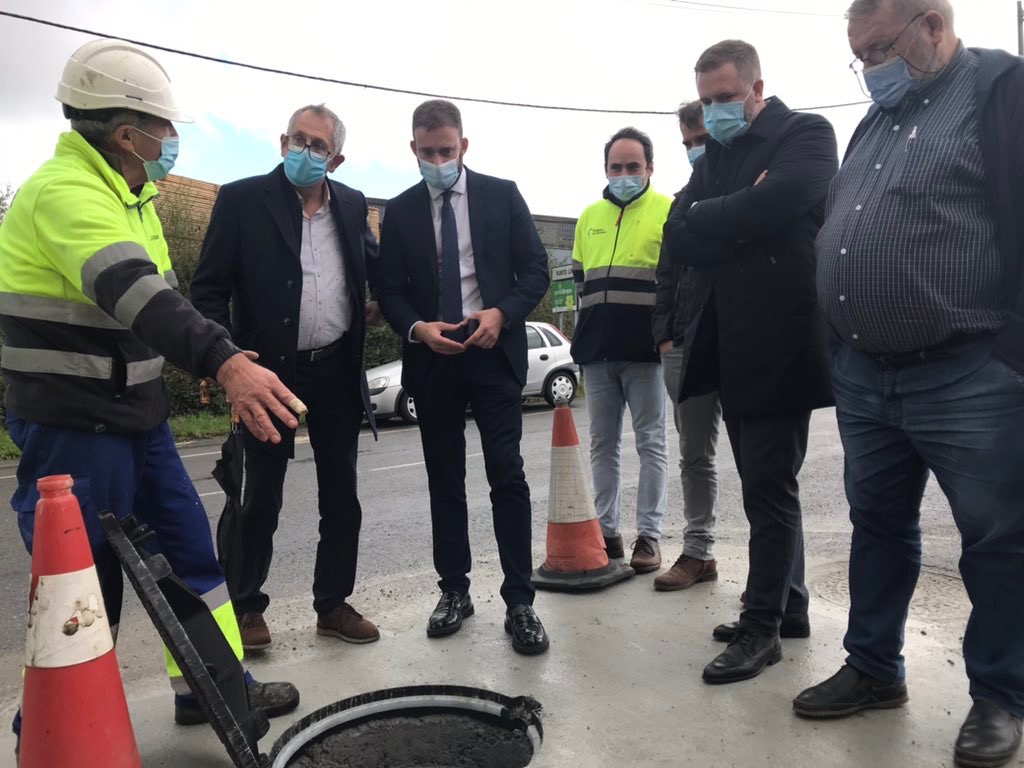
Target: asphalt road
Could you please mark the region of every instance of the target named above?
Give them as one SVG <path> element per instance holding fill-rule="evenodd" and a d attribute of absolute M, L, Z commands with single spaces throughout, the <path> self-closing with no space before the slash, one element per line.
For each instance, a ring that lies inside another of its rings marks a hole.
<path fill-rule="evenodd" d="M 371 619 L 387 621 L 388 608 L 413 601 L 422 608 L 424 622 L 435 601 L 436 587 L 431 562 L 426 478 L 417 428 L 394 423 L 383 426 L 378 442 L 364 429 L 359 444 L 360 496 L 364 512 L 357 590 L 351 601 Z M 307 441 L 301 440 L 287 478 L 285 507 L 275 541 L 275 557 L 266 589 L 273 599 L 267 615 L 279 653 L 315 652 L 310 588 L 317 531 L 316 486 L 312 454 Z M 818 573 L 835 580 L 848 551 L 850 529 L 842 486 L 842 455 L 832 410 L 814 414 L 808 456 L 800 478 L 804 512 L 809 584 Z M 13 513 L 9 511 L 0 518 L 0 715 L 13 711 L 20 695 L 20 670 L 25 634 L 25 604 L 30 562 L 19 536 Z M 118 652 L 126 685 L 135 690 L 165 686 L 159 642 L 133 594 L 128 593 Z M 523 454 L 534 503 L 535 554 L 542 558 L 547 511 L 551 409 L 545 406 L 527 406 L 524 412 Z M 472 545 L 476 562 L 493 566 L 497 561 L 479 439 L 471 419 L 467 428 L 468 476 Z M 959 543 L 946 502 L 931 481 L 923 509 L 926 568 L 937 575 L 955 576 Z M 723 428 L 719 456 L 720 482 L 719 545 L 734 550 L 745 546 L 747 532 L 734 465 Z M 205 504 L 212 527 L 223 505 L 223 496 L 209 474 L 219 453 L 219 441 L 184 444 L 179 450 Z M 682 527 L 681 494 L 677 471 L 678 446 L 674 428 L 669 426 L 671 475 L 662 554 L 669 565 L 679 553 Z M 623 534 L 628 540 L 636 534 L 633 528 L 638 463 L 627 416 L 623 446 Z M 14 465 L 0 463 L 0 497 L 8 500 L 14 489 Z M 589 441 L 585 403 L 578 400 L 573 409 L 584 451 Z M 746 573 L 722 573 L 722 578 L 742 582 Z"/>

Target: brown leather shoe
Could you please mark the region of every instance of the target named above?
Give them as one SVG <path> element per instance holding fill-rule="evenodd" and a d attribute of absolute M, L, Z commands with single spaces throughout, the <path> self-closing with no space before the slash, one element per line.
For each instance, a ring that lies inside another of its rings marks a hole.
<path fill-rule="evenodd" d="M 379 631 L 373 623 L 365 619 L 346 602 L 324 614 L 319 614 L 317 624 L 317 634 L 336 637 L 350 643 L 361 644 L 377 641 L 380 637 Z"/>
<path fill-rule="evenodd" d="M 237 620 L 243 649 L 250 651 L 259 651 L 268 648 L 272 642 L 270 634 L 262 613 L 256 612 L 247 612 L 236 616 Z"/>
<path fill-rule="evenodd" d="M 610 537 L 604 536 L 604 542 L 607 555 L 610 559 L 619 559 L 624 558 L 624 545 L 622 537 L 619 535 Z"/>
<path fill-rule="evenodd" d="M 658 541 L 641 535 L 633 544 L 633 554 L 629 564 L 637 574 L 641 574 L 651 572 L 661 567 L 662 560 Z"/>
<path fill-rule="evenodd" d="M 718 576 L 716 563 L 714 559 L 706 561 L 682 554 L 668 571 L 654 578 L 654 588 L 658 591 L 674 591 L 686 589 L 702 582 L 716 581 Z"/>

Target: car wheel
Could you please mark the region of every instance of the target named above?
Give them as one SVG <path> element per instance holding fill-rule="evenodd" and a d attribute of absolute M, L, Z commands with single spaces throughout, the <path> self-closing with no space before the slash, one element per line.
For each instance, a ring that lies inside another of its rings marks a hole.
<path fill-rule="evenodd" d="M 399 395 L 397 403 L 397 412 L 401 419 L 406 422 L 412 424 L 418 424 L 418 419 L 416 413 L 416 408 L 414 398 L 403 391 Z"/>
<path fill-rule="evenodd" d="M 575 398 L 577 391 L 577 383 L 575 377 L 570 373 L 563 371 L 557 371 L 551 374 L 545 383 L 544 390 L 544 398 L 550 405 L 554 405 L 560 401 L 571 403 Z"/>

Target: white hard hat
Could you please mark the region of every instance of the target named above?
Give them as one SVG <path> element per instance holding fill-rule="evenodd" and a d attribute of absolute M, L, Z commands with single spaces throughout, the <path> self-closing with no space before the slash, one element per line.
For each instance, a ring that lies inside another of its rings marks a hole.
<path fill-rule="evenodd" d="M 161 65 L 148 53 L 123 41 L 107 39 L 97 39 L 85 44 L 72 54 L 65 65 L 55 98 L 69 107 L 80 110 L 128 109 L 178 122 L 192 122 L 191 118 L 177 110 L 171 91 L 170 79 Z"/>

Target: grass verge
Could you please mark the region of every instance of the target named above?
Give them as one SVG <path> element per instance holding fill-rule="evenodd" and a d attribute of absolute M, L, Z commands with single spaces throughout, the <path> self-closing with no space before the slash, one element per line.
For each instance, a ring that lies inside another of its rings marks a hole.
<path fill-rule="evenodd" d="M 216 415 L 200 413 L 173 417 L 168 420 L 173 434 L 176 441 L 189 440 L 222 436 L 226 435 L 229 430 L 229 418 L 227 414 Z M 0 461 L 18 459 L 21 453 L 13 443 L 6 429 L 0 429 Z"/>

